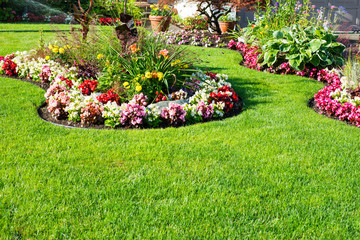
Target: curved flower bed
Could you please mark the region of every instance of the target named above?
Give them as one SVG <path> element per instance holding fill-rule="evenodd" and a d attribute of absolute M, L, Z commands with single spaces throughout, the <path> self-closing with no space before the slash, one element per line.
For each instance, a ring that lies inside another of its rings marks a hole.
<path fill-rule="evenodd" d="M 316 105 L 320 111 L 320 113 L 325 114 L 330 117 L 336 118 L 340 120 L 345 121 L 358 127 L 360 127 L 360 98 L 356 92 L 348 90 L 350 89 L 345 76 L 340 79 L 338 72 L 327 73 L 326 80 L 329 86 L 326 86 L 316 94 L 315 94 L 314 98 Z"/>
<path fill-rule="evenodd" d="M 332 118 L 338 119 L 360 127 L 360 95 L 360 91 L 351 91 L 350 89 L 349 83 L 345 77 L 340 78 L 340 73 L 334 69 L 330 71 L 326 69 L 319 70 L 315 68 L 310 69 L 306 68 L 302 71 L 297 71 L 290 67 L 289 63 L 283 63 L 277 68 L 263 68 L 258 62 L 258 57 L 261 53 L 258 47 L 249 45 L 231 40 L 228 45 L 229 49 L 237 50 L 241 52 L 243 56 L 243 66 L 259 71 L 263 71 L 285 75 L 286 74 L 293 74 L 314 79 L 323 82 L 327 85 L 314 96 L 315 103 L 312 107 L 320 113 Z"/>
<path fill-rule="evenodd" d="M 96 92 L 98 82 L 94 79 L 88 79 L 84 80 L 76 78 L 76 68 L 61 65 L 54 61 L 42 58 L 30 58 L 27 52 L 18 52 L 0 58 L 1 74 L 29 79 L 36 82 L 49 83 L 45 96 L 47 105 L 46 110 L 42 115 L 54 122 L 75 126 L 85 127 L 103 125 L 115 128 L 119 127 L 132 128 L 178 126 L 224 118 L 241 110 L 241 100 L 227 81 L 228 75 L 197 71 L 186 81 L 187 88 L 174 92 L 165 97 L 159 92 L 157 99 L 150 103 L 147 96 L 142 93 L 136 94 L 130 102 L 119 103 L 119 97 L 112 89 L 104 93 Z"/>

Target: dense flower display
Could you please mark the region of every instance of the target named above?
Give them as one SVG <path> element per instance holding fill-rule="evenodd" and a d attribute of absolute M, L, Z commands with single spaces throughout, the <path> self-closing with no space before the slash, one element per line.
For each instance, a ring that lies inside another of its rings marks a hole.
<path fill-rule="evenodd" d="M 128 102 L 122 102 L 113 88 L 104 93 L 97 92 L 98 82 L 94 79 L 79 78 L 78 69 L 74 67 L 63 67 L 53 60 L 40 58 L 34 59 L 29 57 L 28 52 L 17 52 L 17 53 L 0 58 L 0 64 L 3 74 L 22 77 L 33 80 L 50 84 L 45 94 L 47 109 L 55 119 L 61 120 L 65 119 L 79 123 L 84 127 L 103 123 L 107 126 L 114 127 L 122 126 L 126 128 L 154 127 L 163 126 L 178 126 L 225 117 L 231 110 L 234 104 L 239 103 L 239 98 L 231 87 L 226 75 L 209 72 L 195 71 L 192 77 L 187 78 L 184 88 L 167 94 L 161 91 L 155 93 L 156 97 L 150 103 L 147 96 L 141 92 L 137 94 Z M 160 72 L 153 72 L 144 73 L 145 78 L 158 80 L 164 77 Z M 168 53 L 164 48 L 159 54 L 163 57 L 167 57 Z M 156 104 L 165 101 L 171 101 L 162 107 Z M 181 104 L 175 101 L 182 101 Z M 173 64 L 181 64 L 177 62 Z"/>

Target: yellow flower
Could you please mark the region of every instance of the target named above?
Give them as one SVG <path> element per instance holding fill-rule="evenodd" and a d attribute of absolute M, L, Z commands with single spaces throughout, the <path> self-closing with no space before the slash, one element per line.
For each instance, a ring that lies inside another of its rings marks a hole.
<path fill-rule="evenodd" d="M 50 60 L 50 56 L 46 56 L 45 59 L 46 60 Z"/>
<path fill-rule="evenodd" d="M 130 88 L 129 83 L 130 82 L 125 82 L 124 81 L 123 86 L 128 89 Z"/>
<path fill-rule="evenodd" d="M 137 77 L 133 79 L 135 80 L 133 81 L 138 81 L 139 79 L 139 77 Z M 137 82 L 137 84 L 138 84 L 138 83 Z"/>
<path fill-rule="evenodd" d="M 142 89 L 143 88 L 139 85 L 137 86 L 136 87 L 136 91 L 140 92 Z"/>
<path fill-rule="evenodd" d="M 155 6 L 154 5 L 150 5 L 150 8 L 154 8 Z"/>
<path fill-rule="evenodd" d="M 170 9 L 168 5 L 164 5 L 164 7 L 163 8 L 167 10 L 171 10 Z"/>
<path fill-rule="evenodd" d="M 152 78 L 152 74 L 150 72 L 146 72 L 145 75 L 146 78 Z"/>
<path fill-rule="evenodd" d="M 48 47 L 51 51 L 54 47 L 50 44 Z"/>
<path fill-rule="evenodd" d="M 60 48 L 59 51 L 60 54 L 64 54 L 65 53 L 65 49 L 64 48 Z"/>
<path fill-rule="evenodd" d="M 162 72 L 158 72 L 157 75 L 157 76 L 159 80 L 159 81 L 163 79 L 164 75 Z"/>
<path fill-rule="evenodd" d="M 154 8 L 155 11 L 159 10 L 157 9 L 159 8 Z"/>
<path fill-rule="evenodd" d="M 105 64 L 105 65 L 109 67 L 110 65 L 110 61 L 108 59 Z"/>
<path fill-rule="evenodd" d="M 179 61 L 181 60 L 176 60 L 176 61 L 171 63 L 171 66 L 173 66 L 181 62 Z"/>
<path fill-rule="evenodd" d="M 57 48 L 53 48 L 52 52 L 57 53 L 59 52 L 59 49 Z"/>
<path fill-rule="evenodd" d="M 188 68 L 189 67 L 188 64 L 184 64 L 183 67 L 184 68 Z"/>
<path fill-rule="evenodd" d="M 65 45 L 65 47 L 63 48 L 67 49 L 71 49 L 70 45 Z"/>
<path fill-rule="evenodd" d="M 98 54 L 97 56 L 97 60 L 98 58 L 99 60 L 103 58 L 105 56 L 102 54 Z"/>

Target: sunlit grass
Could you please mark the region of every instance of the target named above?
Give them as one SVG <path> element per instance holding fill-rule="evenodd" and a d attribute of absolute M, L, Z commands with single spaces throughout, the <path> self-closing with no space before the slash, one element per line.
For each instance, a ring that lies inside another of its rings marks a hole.
<path fill-rule="evenodd" d="M 41 120 L 35 110 L 44 100 L 44 91 L 37 87 L 14 79 L 0 78 L 0 239 L 18 238 L 31 239 L 54 238 L 100 239 L 107 238 L 134 238 L 149 239 L 170 238 L 225 239 L 292 238 L 355 239 L 359 237 L 360 214 L 359 209 L 360 183 L 359 150 L 360 130 L 344 123 L 321 116 L 306 106 L 307 101 L 324 85 L 313 80 L 296 76 L 282 76 L 253 71 L 239 66 L 240 56 L 236 51 L 188 47 L 196 52 L 210 71 L 228 74 L 230 82 L 244 100 L 246 110 L 234 118 L 177 128 L 138 130 L 103 130 L 69 129 L 52 125 Z M 19 33 L 13 33 L 8 36 L 14 40 L 22 37 L 18 45 L 6 40 L 0 42 L 0 55 L 36 47 L 39 33 L 29 33 L 26 37 Z"/>

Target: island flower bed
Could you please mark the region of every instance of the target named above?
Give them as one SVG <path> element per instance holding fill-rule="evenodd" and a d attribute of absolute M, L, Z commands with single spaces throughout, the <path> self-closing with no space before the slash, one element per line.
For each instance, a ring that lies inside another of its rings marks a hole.
<path fill-rule="evenodd" d="M 63 62 L 49 59 L 66 59 L 65 55 L 72 47 L 66 45 L 62 47 L 51 44 L 46 50 L 52 56 L 36 57 L 36 51 L 14 53 L 0 58 L 1 74 L 8 76 L 23 78 L 49 85 L 45 93 L 46 105 L 42 110 L 41 115 L 48 120 L 54 122 L 72 126 L 91 127 L 106 126 L 116 128 L 122 127 L 127 128 L 139 128 L 177 126 L 219 119 L 238 113 L 241 109 L 241 100 L 232 88 L 226 75 L 192 69 L 191 74 L 181 82 L 179 78 L 171 83 L 171 78 L 168 74 L 168 70 L 163 72 L 158 69 L 148 70 L 140 74 L 136 74 L 134 79 L 129 73 L 132 69 L 123 69 L 116 74 L 122 73 L 124 78 L 128 75 L 126 80 L 116 82 L 113 86 L 117 86 L 117 90 L 113 88 L 104 91 L 106 82 L 103 78 L 108 76 L 109 72 L 114 67 L 101 53 L 96 58 L 109 67 L 98 72 L 93 71 L 97 67 L 85 67 L 87 63 L 64 64 Z M 178 72 L 190 70 L 189 62 L 182 62 L 170 54 L 171 50 L 163 49 L 156 53 L 156 60 L 161 64 L 168 63 L 168 67 Z M 145 61 L 139 46 L 134 44 L 129 47 L 130 55 L 127 63 L 131 63 L 136 56 L 138 64 L 140 58 Z M 164 89 L 163 84 L 167 78 L 166 86 L 172 85 Z M 127 62 L 122 62 L 123 67 Z"/>

